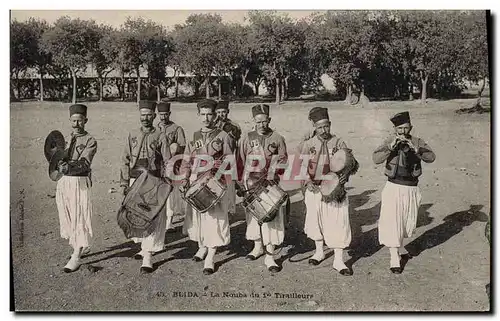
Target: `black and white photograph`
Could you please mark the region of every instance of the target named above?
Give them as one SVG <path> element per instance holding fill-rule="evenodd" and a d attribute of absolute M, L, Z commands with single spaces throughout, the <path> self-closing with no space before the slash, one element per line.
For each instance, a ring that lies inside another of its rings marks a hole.
<path fill-rule="evenodd" d="M 481 312 L 492 312 L 492 126 L 492 80 L 493 16 L 490 10 L 339 10 L 22 10 L 10 10 L 10 169 L 10 275 L 12 312 Z"/>

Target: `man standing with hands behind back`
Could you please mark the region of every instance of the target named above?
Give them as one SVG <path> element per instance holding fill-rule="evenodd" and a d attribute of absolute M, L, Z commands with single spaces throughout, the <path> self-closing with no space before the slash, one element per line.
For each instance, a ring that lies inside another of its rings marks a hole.
<path fill-rule="evenodd" d="M 160 120 L 158 124 L 160 130 L 165 134 L 169 144 L 172 157 L 176 155 L 183 154 L 186 146 L 185 134 L 183 128 L 174 122 L 170 120 L 171 110 L 170 102 L 157 102 L 157 109 Z M 166 207 L 167 223 L 167 232 L 171 231 L 172 219 L 175 214 L 185 214 L 186 203 L 181 197 L 178 185 L 174 183 L 172 191 L 169 197 L 171 198 L 168 207 Z M 174 168 L 174 173 L 178 174 L 179 165 Z"/>

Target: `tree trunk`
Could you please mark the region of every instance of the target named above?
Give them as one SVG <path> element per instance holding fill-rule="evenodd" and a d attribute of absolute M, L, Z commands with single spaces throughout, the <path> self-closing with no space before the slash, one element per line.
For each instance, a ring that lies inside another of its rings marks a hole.
<path fill-rule="evenodd" d="M 479 90 L 478 91 L 478 98 L 474 107 L 482 107 L 481 98 L 482 98 L 482 94 L 484 90 L 486 82 L 486 77 L 483 78 L 483 83 Z"/>
<path fill-rule="evenodd" d="M 17 97 L 16 96 L 12 85 L 12 81 L 11 80 L 10 89 L 10 101 L 17 101 Z"/>
<path fill-rule="evenodd" d="M 72 69 L 71 70 L 72 77 L 73 79 L 72 102 L 74 104 L 76 103 L 77 87 L 77 80 L 76 71 Z"/>
<path fill-rule="evenodd" d="M 249 69 L 247 69 L 246 71 L 245 69 L 245 73 L 244 71 L 241 76 L 242 76 L 241 88 L 240 91 L 239 95 L 242 96 L 244 95 L 244 88 L 246 84 L 246 79 L 248 75 L 249 71 Z"/>
<path fill-rule="evenodd" d="M 394 89 L 394 94 L 395 98 L 399 99 L 401 98 L 401 94 L 400 87 L 399 85 L 396 85 Z"/>
<path fill-rule="evenodd" d="M 141 79 L 140 74 L 139 67 L 136 67 L 137 81 L 137 102 L 138 104 L 141 98 Z"/>
<path fill-rule="evenodd" d="M 158 85 L 156 86 L 157 94 L 157 102 L 160 102 L 161 101 L 161 97 L 160 86 Z"/>
<path fill-rule="evenodd" d="M 123 102 L 125 99 L 125 78 L 123 69 L 122 68 L 121 75 L 121 82 L 120 87 L 121 85 L 121 92 L 120 90 L 121 97 L 120 97 Z"/>
<path fill-rule="evenodd" d="M 284 83 L 282 85 L 282 101 L 284 101 L 288 99 L 288 82 L 289 76 L 286 76 L 284 79 Z"/>
<path fill-rule="evenodd" d="M 409 100 L 412 101 L 414 100 L 413 93 L 413 85 L 410 81 L 408 84 L 409 96 Z"/>
<path fill-rule="evenodd" d="M 175 85 L 175 97 L 177 100 L 178 96 L 178 87 L 179 89 L 178 75 L 174 77 Z"/>
<path fill-rule="evenodd" d="M 255 95 L 258 96 L 259 96 L 259 89 L 262 82 L 262 77 L 260 78 L 258 78 L 255 83 Z"/>
<path fill-rule="evenodd" d="M 192 78 L 190 83 L 194 88 L 194 96 L 197 97 L 198 97 L 200 93 L 199 90 L 200 92 L 200 88 L 201 84 L 199 87 L 198 82 L 198 80 L 197 82 L 196 76 Z"/>
<path fill-rule="evenodd" d="M 15 73 L 16 83 L 17 99 L 20 100 L 21 100 L 21 95 L 20 84 L 19 75 L 19 71 L 18 71 Z"/>
<path fill-rule="evenodd" d="M 481 98 L 482 96 L 482 94 L 484 90 L 486 82 L 486 77 L 483 78 L 483 83 L 478 92 L 478 98 Z"/>
<path fill-rule="evenodd" d="M 422 91 L 421 96 L 421 102 L 422 104 L 426 104 L 427 88 L 428 75 L 425 75 L 425 77 L 423 77 L 423 74 L 421 70 Z"/>
<path fill-rule="evenodd" d="M 174 95 L 175 99 L 179 98 L 178 97 L 178 73 L 177 69 L 174 68 L 174 86 L 175 84 Z"/>
<path fill-rule="evenodd" d="M 280 100 L 282 103 L 285 99 L 285 78 L 281 78 L 280 89 Z"/>
<path fill-rule="evenodd" d="M 221 79 L 222 78 L 218 77 L 218 99 L 221 100 L 222 94 L 221 83 Z"/>
<path fill-rule="evenodd" d="M 206 95 L 206 99 L 209 99 L 210 97 L 210 76 L 209 74 L 206 78 L 205 85 Z"/>
<path fill-rule="evenodd" d="M 345 102 L 350 104 L 351 100 L 352 93 L 353 89 L 352 91 L 352 86 L 350 83 L 347 88 L 346 99 L 345 97 Z"/>
<path fill-rule="evenodd" d="M 44 102 L 44 96 L 43 79 L 43 71 L 41 67 L 40 69 L 40 97 L 40 101 Z"/>
<path fill-rule="evenodd" d="M 279 77 L 276 77 L 276 87 L 275 85 L 276 97 L 275 102 L 276 104 L 280 104 L 280 81 Z"/>
<path fill-rule="evenodd" d="M 102 102 L 103 100 L 103 78 L 101 74 L 98 74 L 99 86 L 99 102 Z"/>

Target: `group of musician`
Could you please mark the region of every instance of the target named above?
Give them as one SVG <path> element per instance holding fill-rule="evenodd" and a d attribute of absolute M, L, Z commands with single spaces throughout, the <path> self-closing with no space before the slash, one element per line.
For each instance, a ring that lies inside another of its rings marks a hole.
<path fill-rule="evenodd" d="M 178 154 L 189 156 L 175 163 L 173 170 L 181 179 L 171 181 L 173 188 L 167 199 L 164 213 L 160 214 L 151 233 L 144 237 L 133 238 L 134 242 L 141 243 L 141 251 L 134 256 L 142 260 L 141 273 L 153 273 L 152 255 L 164 249 L 165 234 L 171 227 L 174 214 L 184 213 L 183 233 L 199 246 L 192 260 L 204 262 L 203 274 L 209 275 L 215 272 L 215 255 L 218 248 L 228 245 L 230 241 L 229 215 L 235 212 L 236 196 L 245 197 L 256 183 L 266 180 L 277 184 L 289 165 L 285 138 L 270 127 L 270 105 L 259 104 L 250 108 L 254 124 L 253 130 L 243 134 L 239 126 L 228 118 L 229 102 L 206 99 L 197 103 L 197 114 L 202 127 L 187 141 L 183 128 L 170 120 L 170 102 L 139 101 L 140 128 L 128 132 L 121 160 L 120 181 L 121 193 L 124 197 L 145 168 L 150 175 L 167 178 L 169 174 L 169 161 Z M 344 250 L 351 244 L 351 229 L 349 221 L 349 200 L 344 186 L 357 170 L 357 162 L 345 141 L 332 132 L 327 108 L 315 107 L 309 111 L 308 118 L 312 124 L 312 129 L 299 145 L 298 152 L 307 156 L 304 165 L 306 169 L 305 177 L 301 180 L 306 208 L 304 230 L 306 236 L 315 242 L 315 251 L 308 264 L 318 265 L 325 260 L 324 245 L 334 249 L 333 269 L 342 275 L 353 275 L 352 268 L 345 265 Z M 418 209 L 421 201 L 418 179 L 422 172 L 421 161 L 432 163 L 436 155 L 423 140 L 410 134 L 412 128 L 409 112 L 401 112 L 390 118 L 395 130 L 373 153 L 373 161 L 377 164 L 385 163 L 385 174 L 388 179 L 383 189 L 380 217 L 378 224 L 379 242 L 390 249 L 390 272 L 397 274 L 402 273 L 401 256 L 404 252 L 403 239 L 411 237 L 416 225 Z M 87 106 L 80 104 L 69 106 L 70 122 L 73 130 L 69 138 L 68 159 L 60 162 L 58 169 L 63 176 L 57 183 L 56 201 L 59 213 L 61 237 L 69 240 L 74 252 L 63 270 L 69 273 L 77 270 L 81 264 L 81 257 L 88 253 L 92 237 L 91 164 L 97 149 L 97 141 L 84 129 L 87 122 Z M 252 261 L 264 256 L 264 263 L 270 272 L 277 273 L 283 268 L 277 264 L 275 250 L 283 243 L 285 231 L 285 218 L 291 206 L 289 198 L 280 207 L 271 221 L 263 223 L 246 211 L 246 239 L 254 242 L 253 250 L 245 257 Z M 193 183 L 206 174 L 226 170 L 231 158 L 236 159 L 236 176 L 225 180 L 226 191 L 218 202 L 207 211 L 201 212 L 184 200 L 183 196 Z M 342 171 L 334 171 L 330 160 L 338 151 L 345 151 L 355 165 Z M 335 197 L 325 197 L 321 190 L 327 175 L 333 173 L 336 180 Z M 265 159 L 265 166 L 255 166 L 255 155 Z M 206 155 L 213 160 L 213 166 L 206 166 Z M 159 118 L 158 128 L 153 123 L 158 114 Z"/>

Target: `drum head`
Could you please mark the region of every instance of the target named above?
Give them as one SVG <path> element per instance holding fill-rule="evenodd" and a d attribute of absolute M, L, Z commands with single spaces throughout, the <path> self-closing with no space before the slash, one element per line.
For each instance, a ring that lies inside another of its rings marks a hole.
<path fill-rule="evenodd" d="M 65 141 L 64 137 L 60 131 L 54 130 L 47 137 L 45 141 L 44 148 L 44 154 L 46 158 L 49 162 L 54 154 L 59 150 L 64 150 L 65 148 Z"/>
<path fill-rule="evenodd" d="M 340 149 L 331 157 L 330 158 L 330 170 L 335 173 L 340 171 L 345 168 L 347 157 L 346 151 L 344 149 Z"/>
<path fill-rule="evenodd" d="M 193 183 L 188 189 L 185 193 L 185 197 L 189 197 L 196 193 L 202 186 L 202 184 L 198 182 L 193 182 Z"/>
<path fill-rule="evenodd" d="M 336 173 L 331 172 L 326 175 L 333 177 L 332 178 L 332 179 L 322 181 L 320 187 L 320 191 L 322 195 L 326 196 L 330 195 L 333 191 L 339 184 L 339 178 Z"/>
<path fill-rule="evenodd" d="M 199 212 L 203 213 L 209 210 L 219 202 L 220 202 L 226 191 L 226 187 L 219 182 L 208 172 L 198 178 L 190 187 L 186 192 L 184 196 L 184 199 Z"/>
<path fill-rule="evenodd" d="M 207 184 L 211 177 L 211 173 L 207 172 L 198 177 L 192 184 L 191 183 L 189 189 L 186 191 L 185 196 L 188 197 L 194 194 Z"/>

